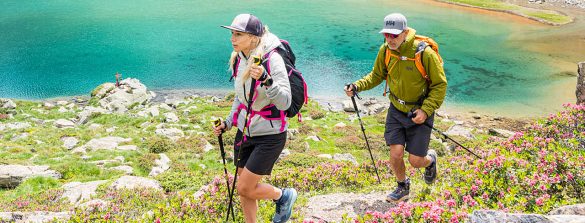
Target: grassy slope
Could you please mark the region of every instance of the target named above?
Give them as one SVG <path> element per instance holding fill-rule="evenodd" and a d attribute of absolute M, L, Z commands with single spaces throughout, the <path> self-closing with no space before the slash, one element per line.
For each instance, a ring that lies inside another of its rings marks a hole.
<path fill-rule="evenodd" d="M 523 7 L 507 3 L 497 0 L 439 0 L 439 1 L 459 4 L 472 6 L 486 9 L 490 10 L 507 11 L 517 14 L 522 15 L 529 18 L 534 18 L 547 22 L 551 24 L 564 24 L 568 23 L 572 21 L 571 17 L 564 15 L 558 13 L 554 11 L 546 10 L 535 9 Z"/>
<path fill-rule="evenodd" d="M 231 104 L 229 100 L 210 103 L 207 98 L 195 98 L 186 105 L 180 105 L 175 113 L 182 119 L 179 124 L 167 124 L 186 131 L 186 137 L 174 143 L 154 135 L 155 126 L 164 122 L 163 116 L 147 118 L 133 117 L 135 110 L 123 115 L 101 115 L 92 119 L 89 123 L 76 129 L 55 129 L 52 123 L 35 124 L 27 114 L 40 119 L 73 118 L 75 113 L 59 113 L 57 108 L 47 110 L 32 102 L 18 102 L 17 114 L 13 120 L 0 120 L 0 123 L 13 122 L 30 122 L 33 127 L 17 130 L 5 130 L 0 137 L 0 163 L 38 165 L 48 165 L 64 174 L 61 180 L 38 178 L 30 179 L 13 190 L 0 190 L 0 209 L 8 211 L 24 211 L 41 210 L 60 211 L 75 210 L 73 221 L 139 221 L 160 219 L 164 221 L 218 222 L 225 210 L 225 181 L 216 138 L 210 134 L 210 122 L 213 117 L 225 117 Z M 462 218 L 472 210 L 490 208 L 514 211 L 544 213 L 559 205 L 585 202 L 583 195 L 585 162 L 583 148 L 577 150 L 585 135 L 571 132 L 585 129 L 582 123 L 573 129 L 567 117 L 583 116 L 585 109 L 570 109 L 570 113 L 537 125 L 546 130 L 530 132 L 510 140 L 501 140 L 476 132 L 477 140 L 469 141 L 455 137 L 487 159 L 478 161 L 460 150 L 448 151 L 435 141 L 430 145 L 441 152 L 442 170 L 439 182 L 429 188 L 421 181 L 421 173 L 410 169 L 409 174 L 413 181 L 411 206 L 401 210 L 412 210 L 411 219 L 424 219 L 423 214 L 431 207 L 439 207 L 448 210 L 438 215 L 441 219 Z M 303 111 L 304 116 L 313 118 L 301 123 L 292 120 L 290 128 L 300 131 L 286 146 L 293 153 L 276 164 L 273 176 L 265 180 L 281 187 L 293 186 L 301 192 L 297 207 L 304 206 L 311 195 L 336 192 L 351 192 L 387 191 L 393 184 L 388 162 L 388 153 L 383 140 L 383 126 L 385 114 L 363 117 L 364 124 L 382 177 L 383 185 L 377 184 L 357 120 L 348 121 L 348 114 L 325 112 L 312 101 Z M 129 191 L 109 191 L 106 186 L 100 187 L 95 197 L 112 202 L 101 210 L 87 211 L 76 209 L 57 199 L 62 192 L 61 185 L 73 181 L 116 180 L 122 172 L 107 171 L 83 160 L 80 154 L 72 154 L 63 147 L 60 137 L 74 136 L 80 139 L 79 146 L 93 138 L 116 136 L 132 138 L 130 143 L 139 147 L 139 151 L 114 152 L 101 150 L 88 152 L 89 161 L 112 159 L 117 156 L 124 156 L 128 165 L 134 168 L 135 175 L 147 176 L 157 156 L 156 152 L 165 152 L 173 162 L 170 170 L 156 177 L 165 189 L 165 193 L 147 190 Z M 322 153 L 351 153 L 361 165 L 356 167 L 349 163 L 317 158 Z M 259 212 L 259 222 L 268 221 L 273 213 L 272 202 L 261 201 Z M 231 130 L 223 136 L 228 151 L 235 133 Z M 361 217 L 360 221 L 389 220 L 375 214 Z M 206 153 L 202 152 L 203 143 L 203 138 L 215 146 L 214 150 Z M 437 127 L 445 129 L 454 123 L 437 120 Z M 196 198 L 191 195 L 207 184 L 202 196 Z M 317 135 L 324 140 L 317 142 L 305 139 L 311 135 Z M 12 141 L 12 137 L 27 132 L 29 137 Z M 302 222 L 303 216 L 297 212 L 294 217 L 295 222 Z M 93 122 L 103 126 L 93 130 L 88 127 Z M 342 121 L 348 125 L 340 129 L 333 126 Z M 189 113 L 182 112 L 190 106 L 198 106 Z M 110 134 L 105 130 L 114 126 L 119 127 Z M 547 129 L 552 127 L 562 130 L 558 133 Z M 393 219 L 406 218 L 397 213 Z M 240 211 L 237 218 L 243 219 Z M 566 139 L 569 132 L 574 135 Z M 533 192 L 525 188 L 536 188 Z M 432 202 L 423 207 L 424 202 Z M 230 173 L 234 169 L 229 165 Z M 559 128 L 568 125 L 567 129 Z"/>

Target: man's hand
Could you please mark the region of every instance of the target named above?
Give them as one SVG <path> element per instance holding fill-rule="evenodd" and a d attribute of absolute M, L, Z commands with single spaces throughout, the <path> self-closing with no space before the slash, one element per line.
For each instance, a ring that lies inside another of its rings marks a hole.
<path fill-rule="evenodd" d="M 416 109 L 414 113 L 415 115 L 415 117 L 411 119 L 414 123 L 419 124 L 421 124 L 425 122 L 428 116 L 427 115 L 424 111 L 420 109 Z"/>
<path fill-rule="evenodd" d="M 344 87 L 344 90 L 347 96 L 352 97 L 355 95 L 355 92 L 357 88 L 355 85 L 356 84 L 349 84 Z"/>
<path fill-rule="evenodd" d="M 217 136 L 219 136 L 223 132 L 226 127 L 225 122 L 220 122 L 222 123 L 218 126 L 213 126 L 213 133 Z"/>

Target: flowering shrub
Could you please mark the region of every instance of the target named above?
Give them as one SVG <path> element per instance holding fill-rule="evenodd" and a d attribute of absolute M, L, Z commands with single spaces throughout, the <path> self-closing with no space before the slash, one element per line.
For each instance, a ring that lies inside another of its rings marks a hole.
<path fill-rule="evenodd" d="M 535 124 L 526 132 L 518 132 L 508 139 L 490 138 L 476 150 L 484 159 L 476 160 L 467 153 L 442 159 L 439 179 L 434 186 L 438 188 L 429 194 L 417 194 L 411 203 L 403 203 L 383 213 L 369 212 L 354 221 L 359 222 L 459 222 L 464 221 L 466 214 L 479 209 L 495 209 L 514 212 L 546 213 L 557 206 L 585 202 L 585 162 L 583 143 L 585 136 L 585 105 L 566 105 L 566 110 Z M 411 189 L 411 195 L 418 192 Z"/>
<path fill-rule="evenodd" d="M 465 222 L 468 214 L 475 210 L 494 209 L 512 212 L 546 213 L 559 206 L 585 202 L 585 106 L 567 104 L 565 110 L 534 123 L 527 131 L 519 132 L 507 139 L 480 135 L 480 140 L 464 143 L 484 159 L 477 159 L 460 148 L 449 154 L 447 150 L 439 160 L 439 177 L 433 186 L 423 186 L 421 172 L 410 168 L 407 173 L 411 178 L 411 200 L 382 212 L 368 211 L 354 219 L 344 218 L 343 222 Z M 110 179 L 119 175 L 107 175 L 95 165 L 82 161 L 80 157 L 67 157 L 73 162 L 49 161 L 51 167 L 64 175 L 61 181 L 24 183 L 14 190 L 0 190 L 0 210 L 11 211 L 74 211 L 70 220 L 77 222 L 223 222 L 226 217 L 228 193 L 218 149 L 202 153 L 198 133 L 196 138 L 184 139 L 171 145 L 167 142 L 145 141 L 145 151 L 119 154 L 133 160 L 137 176 L 147 175 L 159 155 L 150 152 L 166 152 L 173 161 L 171 170 L 156 177 L 165 191 L 142 189 L 112 191 L 103 186 L 94 197 L 108 202 L 98 208 L 85 209 L 71 205 L 65 200 L 58 200 L 64 189 L 56 189 L 62 183 L 75 180 Z M 359 192 L 377 190 L 391 190 L 395 185 L 389 165 L 387 150 L 383 136 L 384 116 L 363 117 L 371 147 L 378 160 L 376 165 L 383 182 L 379 185 L 359 128 L 356 121 L 344 127 L 332 127 L 337 123 L 347 120 L 347 115 L 340 113 L 326 113 L 325 117 L 308 122 L 290 124 L 298 126 L 298 131 L 287 147 L 294 153 L 280 161 L 274 168 L 272 176 L 266 177 L 264 181 L 279 187 L 295 187 L 300 193 L 294 210 L 301 210 L 309 196 L 336 191 Z M 361 164 L 357 166 L 349 162 L 334 161 L 316 156 L 320 153 L 344 153 L 350 151 Z M 258 222 L 269 222 L 274 212 L 273 201 L 259 201 Z M 200 125 L 204 125 L 216 106 L 208 105 L 197 114 Z M 236 191 L 233 202 L 236 215 L 235 222 L 244 222 L 238 196 Z M 58 136 L 47 136 L 49 148 L 60 148 L 62 143 L 59 139 L 63 133 L 56 132 Z M 11 153 L 24 153 L 31 146 L 10 142 Z M 226 132 L 223 139 L 229 154 L 235 131 Z M 122 116 L 117 122 L 136 122 L 126 128 L 131 129 L 145 121 Z M 96 123 L 111 124 L 109 116 L 101 114 Z M 217 146 L 217 137 L 210 134 L 201 136 Z M 303 222 L 302 212 L 296 211 L 292 222 Z M 305 140 L 308 135 L 317 135 L 324 140 L 314 142 Z M 35 149 L 45 156 L 50 153 L 41 145 L 35 145 Z M 46 164 L 43 158 L 34 158 L 31 163 Z M 90 138 L 95 133 L 80 130 L 80 134 Z M 231 174 L 233 168 L 233 162 L 227 165 Z M 58 149 L 58 154 L 69 154 Z M 443 147 L 438 143 L 432 147 Z"/>

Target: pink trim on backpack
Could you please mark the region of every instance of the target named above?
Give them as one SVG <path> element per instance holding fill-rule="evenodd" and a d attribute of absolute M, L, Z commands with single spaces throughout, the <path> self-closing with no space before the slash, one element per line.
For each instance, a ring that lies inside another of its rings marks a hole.
<path fill-rule="evenodd" d="M 277 120 L 281 121 L 281 126 L 279 130 L 281 132 L 283 132 L 287 122 L 286 121 L 286 116 L 282 110 L 279 110 L 280 114 L 280 116 L 275 118 L 271 118 L 269 117 L 272 113 L 270 109 L 271 108 L 275 106 L 274 104 L 270 104 L 257 111 L 256 111 L 252 109 L 250 110 L 248 119 L 249 119 L 245 128 L 249 128 L 250 127 L 252 118 L 256 115 L 258 115 L 265 119 L 270 121 L 273 120 Z M 248 111 L 247 107 L 242 103 L 241 103 L 234 114 L 232 125 L 237 127 L 237 121 L 239 114 L 241 110 L 245 110 Z"/>

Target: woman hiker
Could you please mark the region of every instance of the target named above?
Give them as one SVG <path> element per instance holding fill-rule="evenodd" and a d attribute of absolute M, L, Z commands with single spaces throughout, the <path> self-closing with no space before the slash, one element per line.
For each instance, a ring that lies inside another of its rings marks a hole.
<path fill-rule="evenodd" d="M 231 42 L 233 49 L 229 64 L 232 69 L 232 76 L 234 80 L 235 96 L 231 111 L 225 121 L 213 129 L 214 134 L 218 135 L 236 125 L 238 130 L 234 144 L 234 160 L 238 173 L 236 189 L 239 195 L 245 219 L 247 223 L 255 222 L 258 208 L 258 200 L 273 200 L 276 207 L 273 222 L 286 222 L 292 216 L 292 208 L 298 194 L 294 188 L 281 189 L 266 183 L 261 183 L 263 177 L 271 174 L 274 165 L 285 145 L 287 134 L 287 118 L 282 111 L 286 110 L 291 104 L 291 91 L 288 77 L 283 59 L 278 53 L 269 53 L 281 44 L 279 38 L 267 30 L 256 16 L 249 14 L 241 14 L 236 16 L 230 26 L 221 26 L 231 30 Z M 270 73 L 257 61 L 258 57 L 268 62 Z M 251 108 L 252 112 L 248 112 Z"/>

